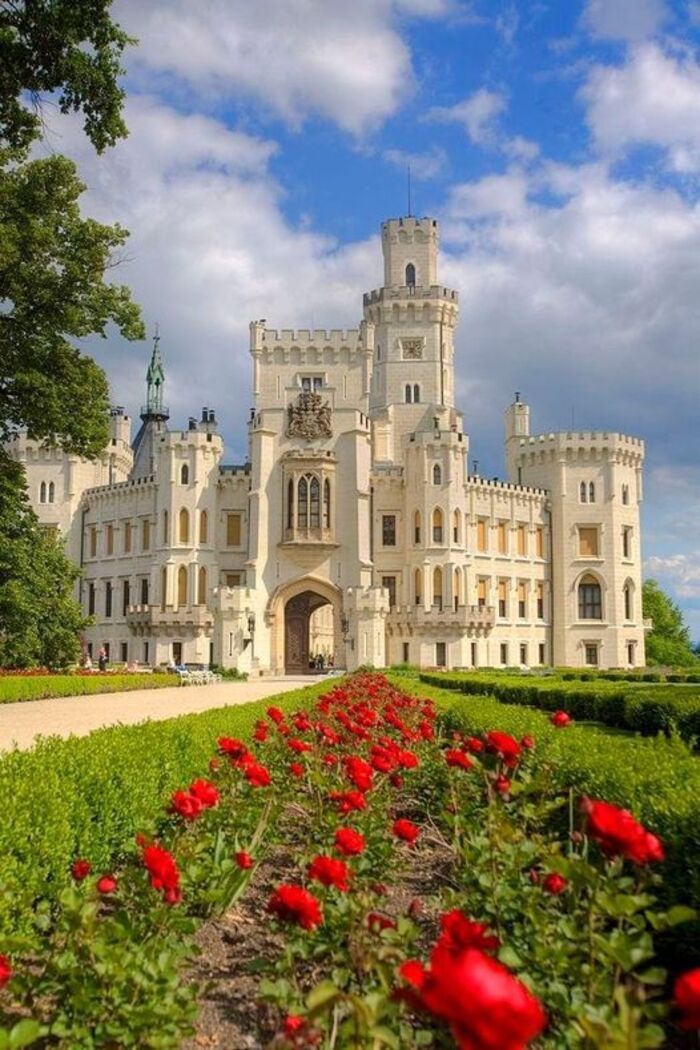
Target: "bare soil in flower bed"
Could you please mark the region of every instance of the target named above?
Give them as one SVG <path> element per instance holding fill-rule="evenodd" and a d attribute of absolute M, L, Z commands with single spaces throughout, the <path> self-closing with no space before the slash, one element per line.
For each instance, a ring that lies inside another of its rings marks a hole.
<path fill-rule="evenodd" d="M 195 1035 L 182 1044 L 182 1050 L 217 1048 L 228 1050 L 264 1050 L 279 1028 L 279 1012 L 258 999 L 258 989 L 262 964 L 271 964 L 283 948 L 284 936 L 273 932 L 266 918 L 267 903 L 275 887 L 287 877 L 293 877 L 297 869 L 293 854 L 286 846 L 275 849 L 257 869 L 242 900 L 223 919 L 206 922 L 197 933 L 196 941 L 201 953 L 188 976 L 204 985 Z M 426 831 L 420 850 L 416 852 L 411 867 L 400 873 L 398 880 L 386 886 L 382 912 L 395 919 L 411 911 L 424 929 L 426 947 L 434 939 L 438 926 L 439 905 L 429 900 L 443 869 L 449 869 L 451 857 L 450 849 Z M 326 975 L 322 970 L 308 967 L 296 975 L 303 986 L 310 988 Z M 285 823 L 291 827 L 293 814 L 288 814 Z"/>

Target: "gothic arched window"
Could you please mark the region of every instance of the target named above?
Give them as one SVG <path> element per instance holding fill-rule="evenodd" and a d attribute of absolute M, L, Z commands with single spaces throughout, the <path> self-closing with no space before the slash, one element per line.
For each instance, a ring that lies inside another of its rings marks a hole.
<path fill-rule="evenodd" d="M 309 487 L 310 499 L 310 505 L 309 524 L 311 528 L 316 528 L 320 527 L 320 484 L 318 478 L 314 476 L 311 479 Z"/>
<path fill-rule="evenodd" d="M 432 517 L 432 537 L 433 543 L 441 544 L 443 541 L 443 515 L 440 508 L 435 508 Z"/>
<path fill-rule="evenodd" d="M 199 539 L 201 544 L 208 543 L 208 515 L 206 510 L 202 510 L 200 513 L 200 532 Z"/>
<path fill-rule="evenodd" d="M 50 481 L 48 488 L 48 502 L 53 504 L 55 496 L 55 485 L 53 481 Z"/>
<path fill-rule="evenodd" d="M 457 545 L 460 541 L 460 513 L 458 509 L 453 512 L 453 542 Z"/>
<path fill-rule="evenodd" d="M 421 541 L 421 516 L 420 511 L 415 511 L 414 516 L 414 543 L 418 545 Z"/>
<path fill-rule="evenodd" d="M 161 573 L 161 611 L 166 611 L 167 593 L 167 568 L 163 566 Z"/>
<path fill-rule="evenodd" d="M 416 283 L 416 273 L 414 264 L 410 263 L 406 266 L 405 275 L 405 282 L 406 286 L 414 287 Z"/>
<path fill-rule="evenodd" d="M 417 568 L 414 573 L 414 586 L 415 604 L 420 605 L 422 600 L 421 596 L 422 592 L 422 573 L 421 569 Z"/>
<path fill-rule="evenodd" d="M 432 473 L 433 479 L 433 484 L 438 486 L 442 484 L 442 475 L 441 468 L 439 464 L 434 464 Z"/>
<path fill-rule="evenodd" d="M 595 503 L 595 486 L 594 482 L 589 482 L 589 494 L 588 498 L 590 503 Z"/>
<path fill-rule="evenodd" d="M 585 503 L 587 502 L 587 487 L 586 483 L 582 481 L 580 484 L 580 502 Z"/>
<path fill-rule="evenodd" d="M 405 403 L 412 403 L 412 389 L 410 384 L 406 384 L 405 389 Z"/>
<path fill-rule="evenodd" d="M 323 509 L 323 524 L 325 528 L 330 528 L 331 522 L 331 487 L 329 479 L 325 479 L 324 484 Z"/>
<path fill-rule="evenodd" d="M 414 384 L 413 389 L 413 403 L 419 403 L 420 399 L 420 389 L 418 384 Z"/>
<path fill-rule="evenodd" d="M 178 607 L 185 607 L 187 604 L 187 591 L 188 593 L 187 568 L 184 566 L 179 566 L 177 578 L 177 600 Z"/>
<path fill-rule="evenodd" d="M 298 481 L 297 522 L 298 528 L 308 528 L 308 482 L 304 476 Z"/>
<path fill-rule="evenodd" d="M 443 575 L 441 567 L 435 567 L 433 574 L 433 604 L 442 609 L 443 601 Z"/>
<path fill-rule="evenodd" d="M 461 590 L 460 570 L 455 568 L 454 573 L 453 593 L 454 601 L 454 606 L 456 612 L 460 604 Z"/>
<path fill-rule="evenodd" d="M 183 485 L 188 485 L 189 481 L 189 468 L 187 464 L 182 464 L 180 471 L 180 483 Z"/>
<path fill-rule="evenodd" d="M 294 483 L 291 478 L 288 483 L 287 504 L 287 528 L 292 530 L 294 523 Z"/>
<path fill-rule="evenodd" d="M 586 574 L 581 580 L 578 589 L 578 605 L 579 619 L 587 619 L 602 620 L 602 593 L 600 583 L 592 574 Z"/>
<path fill-rule="evenodd" d="M 624 586 L 623 590 L 624 608 L 624 618 L 629 621 L 633 619 L 633 585 L 629 580 Z"/>
<path fill-rule="evenodd" d="M 39 499 L 40 503 L 46 503 L 47 499 L 47 485 L 45 481 L 42 481 L 40 487 L 40 494 Z"/>
<path fill-rule="evenodd" d="M 198 569 L 197 592 L 197 604 L 202 605 L 206 604 L 207 584 L 207 575 L 206 568 L 202 566 Z"/>
<path fill-rule="evenodd" d="M 184 508 L 182 508 L 179 513 L 178 522 L 178 536 L 179 542 L 185 544 L 189 543 L 189 512 Z"/>

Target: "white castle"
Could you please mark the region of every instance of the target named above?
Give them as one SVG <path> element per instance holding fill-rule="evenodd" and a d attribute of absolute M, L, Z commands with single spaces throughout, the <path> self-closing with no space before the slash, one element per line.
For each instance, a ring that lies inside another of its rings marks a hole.
<path fill-rule="evenodd" d="M 156 337 L 139 430 L 132 441 L 130 420 L 119 407 L 112 411 L 110 444 L 96 462 L 69 456 L 17 434 L 10 447 L 25 466 L 32 503 L 43 524 L 63 532 L 68 552 L 82 570 L 78 593 L 85 612 L 94 618 L 83 643 L 92 656 L 104 645 L 112 662 L 216 664 L 256 673 L 303 673 L 320 654 L 337 668 L 401 663 L 446 667 L 557 665 L 619 667 L 644 664 L 639 513 L 644 445 L 640 439 L 613 432 L 530 433 L 530 410 L 517 396 L 505 413 L 506 482 L 468 473 L 468 438 L 454 400 L 454 334 L 458 318 L 458 294 L 438 283 L 438 223 L 430 218 L 403 217 L 382 223 L 384 285 L 364 295 L 362 323 L 356 330 L 277 330 L 250 323 L 254 405 L 248 425 L 248 462 L 226 466 L 214 412 L 206 408 L 182 430 L 170 430 L 163 400 L 164 371 Z"/>

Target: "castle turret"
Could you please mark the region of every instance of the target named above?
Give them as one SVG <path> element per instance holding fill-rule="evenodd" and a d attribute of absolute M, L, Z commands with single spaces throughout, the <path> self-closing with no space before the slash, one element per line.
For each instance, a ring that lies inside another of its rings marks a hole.
<path fill-rule="evenodd" d="M 169 417 L 169 410 L 163 403 L 165 376 L 164 365 L 160 350 L 160 338 L 158 326 L 156 326 L 151 359 L 146 374 L 147 393 L 146 404 L 142 406 L 140 416 L 142 423 L 133 444 L 134 464 L 132 474 L 133 478 L 150 476 L 155 473 L 156 466 L 155 445 L 157 438 L 167 430 L 167 421 Z"/>

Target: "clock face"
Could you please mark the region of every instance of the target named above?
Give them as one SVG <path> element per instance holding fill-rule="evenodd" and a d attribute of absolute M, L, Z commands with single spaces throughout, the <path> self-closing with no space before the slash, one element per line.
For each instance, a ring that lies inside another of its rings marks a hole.
<path fill-rule="evenodd" d="M 413 360 L 422 359 L 423 355 L 423 338 L 405 338 L 401 340 L 402 354 L 403 359 L 408 360 Z"/>

